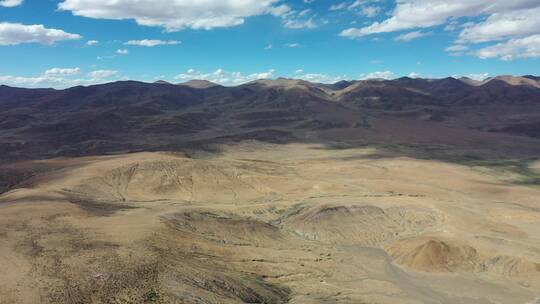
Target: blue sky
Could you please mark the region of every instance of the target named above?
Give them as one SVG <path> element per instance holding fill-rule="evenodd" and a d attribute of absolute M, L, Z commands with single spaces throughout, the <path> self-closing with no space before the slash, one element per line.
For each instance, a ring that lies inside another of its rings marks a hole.
<path fill-rule="evenodd" d="M 540 1 L 536 0 L 479 0 L 456 0 L 449 4 L 441 0 L 345 0 L 141 0 L 136 5 L 131 0 L 118 0 L 112 5 L 106 0 L 0 0 L 0 83 L 24 87 L 67 87 L 79 84 L 85 85 L 123 79 L 150 81 L 161 79 L 177 83 L 194 78 L 204 78 L 231 86 L 258 78 L 290 77 L 324 82 L 375 77 L 392 78 L 409 75 L 416 77 L 438 77 L 469 75 L 476 78 L 506 74 L 538 74 L 540 67 Z"/>

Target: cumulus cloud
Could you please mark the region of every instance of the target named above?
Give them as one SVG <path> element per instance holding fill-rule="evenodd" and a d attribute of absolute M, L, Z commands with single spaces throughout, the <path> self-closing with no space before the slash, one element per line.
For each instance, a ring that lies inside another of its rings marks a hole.
<path fill-rule="evenodd" d="M 540 0 L 455 0 L 451 1 L 443 0 L 397 0 L 396 6 L 388 19 L 362 27 L 353 27 L 343 30 L 339 35 L 349 38 L 356 38 L 374 34 L 425 28 L 446 24 L 444 29 L 452 32 L 458 30 L 458 35 L 454 45 L 445 50 L 451 55 L 475 54 L 481 58 L 498 58 L 504 60 L 512 60 L 518 58 L 540 57 L 536 51 L 536 41 L 535 36 L 540 34 Z M 472 47 L 466 44 L 487 43 L 485 42 L 499 43 L 485 47 L 475 52 L 464 52 Z M 397 38 L 406 38 L 408 34 L 403 34 Z M 515 50 L 522 50 L 523 54 L 517 54 Z"/>
<path fill-rule="evenodd" d="M 396 76 L 393 72 L 389 71 L 376 71 L 378 72 L 367 73 L 369 74 L 364 74 L 360 75 L 362 80 L 377 79 L 385 79 L 387 80 L 396 78 Z"/>
<path fill-rule="evenodd" d="M 317 24 L 312 16 L 317 15 L 310 9 L 305 9 L 301 11 L 297 11 L 293 10 L 287 5 L 284 4 L 279 6 L 272 9 L 271 12 L 273 15 L 281 17 L 283 21 L 282 23 L 284 27 L 291 29 L 312 29 L 317 27 Z"/>
<path fill-rule="evenodd" d="M 452 75 L 452 77 L 457 79 L 463 77 L 478 81 L 483 81 L 489 78 L 491 74 L 487 73 L 471 73 L 473 74 L 459 75 Z"/>
<path fill-rule="evenodd" d="M 287 5 L 286 4 L 282 4 L 282 5 L 271 7 L 268 10 L 268 12 L 272 15 L 279 17 L 285 17 L 293 13 L 292 9 Z"/>
<path fill-rule="evenodd" d="M 477 74 L 469 74 L 464 77 L 467 77 L 474 80 L 481 81 L 485 80 L 490 77 L 490 74 L 488 73 L 481 73 Z"/>
<path fill-rule="evenodd" d="M 23 0 L 4 0 L 0 1 L 0 6 L 5 7 L 13 7 L 20 6 L 23 2 Z"/>
<path fill-rule="evenodd" d="M 527 58 L 540 57 L 540 34 L 523 38 L 513 39 L 506 42 L 483 48 L 477 51 L 476 53 L 478 57 L 483 59 L 496 58 L 506 61 L 508 61 L 520 58 Z"/>
<path fill-rule="evenodd" d="M 81 69 L 77 67 L 78 68 L 52 68 L 44 72 L 40 75 L 34 76 L 24 76 L 0 75 L 0 84 L 2 84 L 19 87 L 31 87 L 29 88 L 42 87 L 65 88 L 79 85 L 91 85 L 119 79 L 120 75 L 118 71 L 106 70 L 101 70 L 93 71 L 87 74 L 86 77 L 78 78 L 78 75 L 81 74 Z"/>
<path fill-rule="evenodd" d="M 433 33 L 429 32 L 414 31 L 408 33 L 402 34 L 396 37 L 395 40 L 400 41 L 409 41 L 417 39 L 423 37 L 431 35 Z"/>
<path fill-rule="evenodd" d="M 333 11 L 346 10 L 353 11 L 357 11 L 361 15 L 371 18 L 376 16 L 380 13 L 382 9 L 380 7 L 371 5 L 366 5 L 372 2 L 378 2 L 375 0 L 358 0 L 351 2 L 343 2 L 335 4 L 330 6 L 329 10 Z"/>
<path fill-rule="evenodd" d="M 298 43 L 289 43 L 285 44 L 286 47 L 291 48 L 299 48 L 300 46 L 300 44 Z"/>
<path fill-rule="evenodd" d="M 329 10 L 334 11 L 346 9 L 349 5 L 350 4 L 346 2 L 342 2 L 340 3 L 334 4 L 329 7 Z"/>
<path fill-rule="evenodd" d="M 536 34 L 540 34 L 540 6 L 534 9 L 530 9 L 518 10 L 509 12 L 495 13 L 489 16 L 485 21 L 467 26 L 463 30 L 459 35 L 459 41 L 463 43 L 467 42 L 476 43 L 491 41 L 514 37 L 515 38 Z"/>
<path fill-rule="evenodd" d="M 0 45 L 16 45 L 24 43 L 36 43 L 48 45 L 52 45 L 56 42 L 66 40 L 73 40 L 80 39 L 81 35 L 68 33 L 62 30 L 45 28 L 43 25 L 25 25 L 17 23 L 8 23 L 4 22 L 0 24 Z"/>
<path fill-rule="evenodd" d="M 244 74 L 239 72 L 234 72 L 226 71 L 222 69 L 218 69 L 214 72 L 206 73 L 193 69 L 189 69 L 184 73 L 182 73 L 174 77 L 174 79 L 183 82 L 195 79 L 203 80 L 207 80 L 216 83 L 224 85 L 237 85 L 260 79 L 266 79 L 273 78 L 275 71 L 271 70 L 264 72 L 248 74 Z"/>
<path fill-rule="evenodd" d="M 120 55 L 125 55 L 129 54 L 129 51 L 126 49 L 119 49 L 115 52 Z"/>
<path fill-rule="evenodd" d="M 334 76 L 325 74 L 317 73 L 304 73 L 303 70 L 297 70 L 293 78 L 305 80 L 314 83 L 335 83 L 344 80 L 346 80 L 346 75 L 338 76 Z"/>
<path fill-rule="evenodd" d="M 350 3 L 347 7 L 347 9 L 351 10 L 356 8 L 360 6 L 366 2 L 368 1 L 362 0 L 355 0 L 354 2 Z"/>
<path fill-rule="evenodd" d="M 95 40 L 91 40 L 87 41 L 86 45 L 89 46 L 93 46 L 99 44 L 99 41 Z"/>
<path fill-rule="evenodd" d="M 361 9 L 361 14 L 362 14 L 367 17 L 371 18 L 376 16 L 381 12 L 381 8 L 380 7 L 372 6 L 366 6 Z"/>
<path fill-rule="evenodd" d="M 305 20 L 301 20 L 289 19 L 284 21 L 283 25 L 288 28 L 295 29 L 312 29 L 317 27 L 316 23 L 314 22 L 312 18 Z"/>
<path fill-rule="evenodd" d="M 6 85 L 21 87 L 56 87 L 61 84 L 63 84 L 63 78 L 49 77 L 44 75 L 33 77 L 14 76 L 8 75 L 0 75 L 0 83 Z"/>
<path fill-rule="evenodd" d="M 100 79 L 109 78 L 113 76 L 115 76 L 119 74 L 119 71 L 113 70 L 96 70 L 89 73 L 87 75 L 93 79 Z"/>
<path fill-rule="evenodd" d="M 301 11 L 298 14 L 298 16 L 302 17 L 303 16 L 307 15 L 313 12 L 311 9 L 305 9 Z"/>
<path fill-rule="evenodd" d="M 465 45 L 461 45 L 457 44 L 459 45 L 453 45 L 444 49 L 448 52 L 460 52 L 465 51 L 469 49 L 469 47 Z"/>
<path fill-rule="evenodd" d="M 454 56 L 460 56 L 470 49 L 469 46 L 461 44 L 455 44 L 446 48 L 445 50 L 449 55 Z"/>
<path fill-rule="evenodd" d="M 76 75 L 80 73 L 81 71 L 79 67 L 75 67 L 77 68 L 52 68 L 48 70 L 46 70 L 44 74 L 48 76 L 67 76 Z"/>
<path fill-rule="evenodd" d="M 378 33 L 391 32 L 416 28 L 424 28 L 442 24 L 451 18 L 457 18 L 461 17 L 506 12 L 519 9 L 529 9 L 540 6 L 540 3 L 536 0 L 458 0 L 449 1 L 445 0 L 399 0 L 393 12 L 391 17 L 381 22 L 375 22 L 368 26 L 361 28 L 350 28 L 343 31 L 341 35 L 347 37 L 358 37 Z"/>
<path fill-rule="evenodd" d="M 207 0 L 203 1 L 183 0 L 117 0 L 113 1 L 107 0 L 64 0 L 57 5 L 60 10 L 71 11 L 74 15 L 92 18 L 120 20 L 131 19 L 136 21 L 139 25 L 164 27 L 168 31 L 178 31 L 186 28 L 199 29 L 209 29 L 242 25 L 248 17 L 266 14 L 285 14 L 286 7 L 274 6 L 279 0 Z"/>
<path fill-rule="evenodd" d="M 181 44 L 181 41 L 171 40 L 166 41 L 162 40 L 146 39 L 142 40 L 131 40 L 125 43 L 127 45 L 141 46 L 148 47 L 152 47 L 162 45 L 176 45 Z"/>

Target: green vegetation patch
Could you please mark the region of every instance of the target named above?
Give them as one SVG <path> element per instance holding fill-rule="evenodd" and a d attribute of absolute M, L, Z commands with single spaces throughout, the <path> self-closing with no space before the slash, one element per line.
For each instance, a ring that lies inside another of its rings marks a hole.
<path fill-rule="evenodd" d="M 482 167 L 491 169 L 498 173 L 502 176 L 513 175 L 510 181 L 517 184 L 540 186 L 540 172 L 532 168 L 532 164 L 538 160 L 534 159 L 501 159 L 497 160 L 470 160 L 462 162 L 465 165 L 472 167 Z"/>

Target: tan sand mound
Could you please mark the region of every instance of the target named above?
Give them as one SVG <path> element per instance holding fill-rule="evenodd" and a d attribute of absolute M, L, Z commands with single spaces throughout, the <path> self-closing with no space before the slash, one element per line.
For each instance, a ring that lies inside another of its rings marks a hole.
<path fill-rule="evenodd" d="M 227 148 L 218 154 L 202 153 L 189 157 L 168 153 L 141 153 L 40 161 L 47 167 L 22 188 L 17 187 L 0 196 L 0 261 L 7 261 L 0 272 L 0 304 L 63 303 L 339 303 L 416 304 L 420 303 L 469 304 L 532 303 L 537 297 L 540 284 L 537 202 L 538 188 L 511 184 L 465 166 L 379 155 L 372 149 L 332 149 L 301 145 L 274 146 L 251 143 Z"/>
<path fill-rule="evenodd" d="M 477 265 L 478 259 L 478 254 L 475 248 L 452 240 L 445 240 L 420 238 L 415 240 L 411 239 L 396 242 L 387 248 L 388 253 L 392 256 L 397 263 L 412 269 L 428 272 L 452 272 L 460 269 L 471 270 Z"/>
<path fill-rule="evenodd" d="M 484 270 L 507 277 L 515 277 L 536 278 L 540 278 L 540 263 L 533 262 L 529 260 L 517 257 L 507 256 L 498 256 L 488 260 L 483 263 Z"/>
<path fill-rule="evenodd" d="M 393 207 L 385 209 L 370 205 L 324 205 L 312 207 L 301 206 L 292 211 L 281 220 L 283 225 L 306 238 L 336 244 L 356 244 L 373 246 L 402 237 L 413 236 L 435 227 L 441 222 L 441 218 L 432 210 L 414 207 Z"/>
<path fill-rule="evenodd" d="M 252 177 L 244 177 L 252 174 L 229 164 L 219 164 L 208 161 L 200 161 L 186 158 L 184 159 L 172 159 L 155 161 L 135 162 L 107 171 L 102 175 L 90 178 L 72 190 L 72 195 L 91 197 L 99 201 L 148 201 L 168 199 L 173 200 L 181 200 L 197 202 L 203 201 L 210 202 L 233 202 L 240 199 L 248 200 L 263 196 L 267 191 L 265 184 Z"/>
<path fill-rule="evenodd" d="M 212 241 L 224 244 L 247 245 L 247 244 L 259 246 L 272 245 L 285 240 L 285 235 L 281 233 L 277 227 L 265 222 L 245 218 L 231 214 L 220 214 L 212 212 L 194 211 L 166 215 L 167 224 L 176 230 L 192 233 Z"/>

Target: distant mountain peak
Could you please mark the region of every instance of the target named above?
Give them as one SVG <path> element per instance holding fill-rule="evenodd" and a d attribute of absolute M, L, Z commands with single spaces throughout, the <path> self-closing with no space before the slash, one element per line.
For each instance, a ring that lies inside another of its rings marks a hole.
<path fill-rule="evenodd" d="M 191 88 L 204 89 L 220 86 L 220 85 L 207 80 L 202 80 L 195 79 L 179 84 L 180 85 L 191 87 Z"/>
<path fill-rule="evenodd" d="M 309 82 L 304 80 L 298 79 L 293 79 L 281 77 L 274 79 L 260 79 L 253 81 L 247 84 L 259 84 L 270 87 L 285 87 L 289 88 L 297 86 L 309 86 L 312 84 Z"/>
<path fill-rule="evenodd" d="M 458 80 L 465 83 L 473 86 L 477 86 L 482 85 L 483 82 L 478 80 L 473 79 L 468 77 L 463 76 L 463 77 L 458 78 Z"/>
<path fill-rule="evenodd" d="M 486 80 L 485 83 L 486 83 L 494 81 L 501 81 L 513 86 L 527 86 L 531 87 L 540 88 L 540 82 L 537 77 L 531 76 L 522 76 L 502 75 Z"/>
<path fill-rule="evenodd" d="M 154 84 L 160 84 L 171 85 L 171 83 L 163 80 L 157 80 L 159 81 L 155 81 Z"/>

